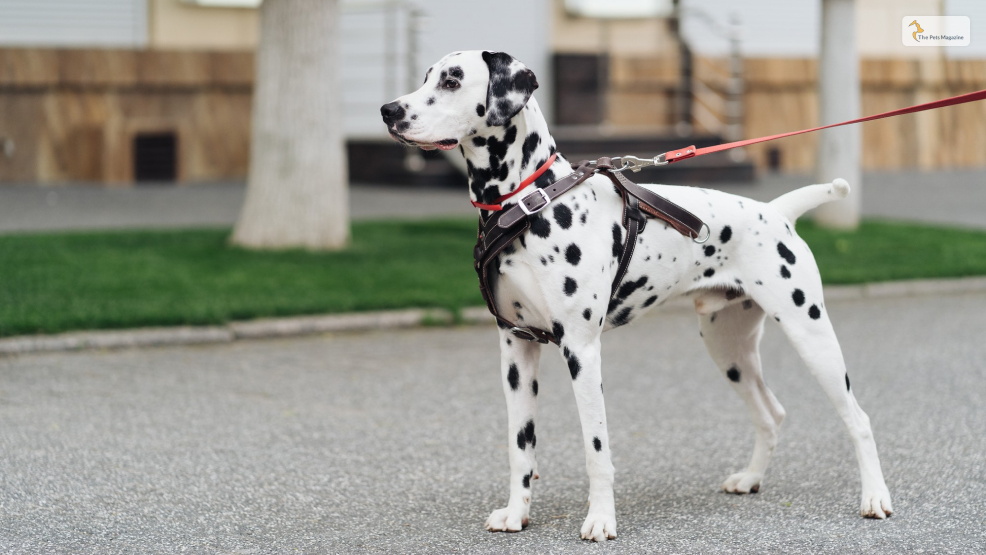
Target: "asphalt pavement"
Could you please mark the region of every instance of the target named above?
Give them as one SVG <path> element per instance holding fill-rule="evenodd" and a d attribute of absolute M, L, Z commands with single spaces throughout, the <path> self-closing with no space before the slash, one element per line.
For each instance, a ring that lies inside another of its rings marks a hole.
<path fill-rule="evenodd" d="M 986 540 L 986 342 L 982 341 L 986 294 L 832 301 L 827 304 L 846 355 L 854 392 L 871 419 L 896 513 L 884 522 L 858 517 L 860 487 L 855 457 L 841 421 L 775 325 L 769 324 L 763 347 L 766 379 L 789 414 L 760 494 L 738 497 L 717 491 L 722 479 L 748 462 L 754 434 L 744 407 L 702 348 L 694 315 L 677 308 L 604 335 L 604 379 L 616 476 L 618 539 L 597 546 L 578 539 L 586 509 L 587 479 L 569 375 L 554 347 L 545 347 L 540 378 L 539 468 L 529 529 L 517 534 L 492 534 L 482 528 L 488 512 L 506 504 L 508 438 L 494 327 L 426 328 L 199 346 L 0 357 L 0 552 L 21 554 L 236 553 L 982 553 Z"/>

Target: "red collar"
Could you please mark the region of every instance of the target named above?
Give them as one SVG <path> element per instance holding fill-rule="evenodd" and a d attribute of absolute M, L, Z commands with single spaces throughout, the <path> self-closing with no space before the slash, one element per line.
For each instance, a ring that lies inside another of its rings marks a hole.
<path fill-rule="evenodd" d="M 475 201 L 471 201 L 473 206 L 484 210 L 497 211 L 502 210 L 501 203 L 519 193 L 543 174 L 555 161 L 558 153 L 554 153 L 531 175 L 525 179 L 517 186 L 515 190 L 505 195 L 501 196 L 495 200 L 495 204 L 487 204 L 479 203 Z"/>

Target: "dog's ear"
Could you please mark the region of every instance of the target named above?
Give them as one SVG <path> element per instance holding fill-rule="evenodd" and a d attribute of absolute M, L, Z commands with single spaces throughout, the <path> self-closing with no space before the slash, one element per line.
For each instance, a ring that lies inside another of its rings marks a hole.
<path fill-rule="evenodd" d="M 486 104 L 486 122 L 488 126 L 502 126 L 506 124 L 525 106 L 531 95 L 538 87 L 538 83 L 534 73 L 523 64 L 506 53 L 483 51 L 482 56 L 489 69 L 489 80 Z"/>

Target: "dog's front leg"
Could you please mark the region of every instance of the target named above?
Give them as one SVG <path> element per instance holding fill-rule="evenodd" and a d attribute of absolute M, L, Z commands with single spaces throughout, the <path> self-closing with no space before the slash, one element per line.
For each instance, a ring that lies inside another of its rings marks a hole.
<path fill-rule="evenodd" d="M 580 416 L 586 455 L 586 463 L 590 484 L 588 515 L 581 529 L 581 538 L 596 541 L 616 538 L 615 504 L 613 491 L 614 469 L 611 461 L 601 374 L 601 344 L 598 332 L 590 341 L 580 341 L 573 337 L 565 336 L 561 344 L 562 351 L 573 380 L 573 387 Z"/>
<path fill-rule="evenodd" d="M 486 522 L 486 528 L 491 531 L 517 532 L 528 524 L 532 481 L 538 477 L 534 450 L 536 442 L 535 427 L 537 405 L 536 400 L 538 389 L 537 378 L 540 354 L 540 344 L 515 337 L 508 331 L 500 329 L 502 381 L 507 403 L 508 415 L 508 447 L 510 468 L 509 499 L 507 507 L 492 511 Z"/>

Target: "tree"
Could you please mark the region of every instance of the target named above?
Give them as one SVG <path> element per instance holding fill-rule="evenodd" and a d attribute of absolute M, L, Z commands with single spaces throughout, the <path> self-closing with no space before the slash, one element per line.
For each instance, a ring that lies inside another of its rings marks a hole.
<path fill-rule="evenodd" d="M 256 74 L 252 113 L 251 149 L 246 199 L 232 237 L 233 244 L 253 248 L 278 248 L 339 249 L 349 242 L 347 167 L 344 149 L 339 87 L 339 9 L 337 0 L 265 0 L 260 7 L 260 43 L 257 51 Z"/>
<path fill-rule="evenodd" d="M 860 117 L 860 91 L 857 52 L 856 51 L 855 0 L 822 0 L 821 50 L 818 71 L 819 118 L 821 126 Z M 861 129 L 858 124 L 824 130 L 820 133 L 816 171 L 817 182 L 825 183 L 839 177 L 846 179 L 852 189 L 849 197 L 844 200 L 823 205 L 815 210 L 815 221 L 826 228 L 855 229 L 859 225 L 861 206 Z"/>

